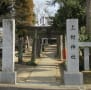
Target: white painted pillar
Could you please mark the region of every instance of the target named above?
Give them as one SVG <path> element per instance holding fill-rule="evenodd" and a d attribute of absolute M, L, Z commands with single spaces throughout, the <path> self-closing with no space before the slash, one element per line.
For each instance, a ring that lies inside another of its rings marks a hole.
<path fill-rule="evenodd" d="M 89 48 L 84 48 L 84 70 L 90 70 L 89 63 Z"/>
<path fill-rule="evenodd" d="M 15 49 L 15 20 L 13 19 L 4 19 L 3 22 L 3 48 L 2 63 L 2 72 L 0 72 L 0 82 L 3 83 L 15 83 L 16 81 L 15 75 L 16 75 L 14 71 L 14 63 Z"/>

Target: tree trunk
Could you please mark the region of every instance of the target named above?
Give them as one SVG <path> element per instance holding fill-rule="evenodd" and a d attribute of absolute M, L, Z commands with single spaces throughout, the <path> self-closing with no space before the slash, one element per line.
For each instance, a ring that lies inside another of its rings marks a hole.
<path fill-rule="evenodd" d="M 60 60 L 61 56 L 61 36 L 57 36 L 57 56 L 56 54 L 57 58 L 59 58 Z"/>
<path fill-rule="evenodd" d="M 36 65 L 35 61 L 36 57 L 36 51 L 37 39 L 37 30 L 35 30 L 34 35 L 32 48 L 32 55 L 31 60 L 28 64 L 32 65 Z"/>
<path fill-rule="evenodd" d="M 23 58 L 23 37 L 19 37 L 18 42 L 18 63 L 22 64 Z"/>
<path fill-rule="evenodd" d="M 26 36 L 24 36 L 23 39 L 23 51 L 25 54 L 26 48 Z"/>
<path fill-rule="evenodd" d="M 36 52 L 36 57 L 39 58 L 40 57 L 41 49 L 41 45 L 39 35 L 37 39 Z"/>
<path fill-rule="evenodd" d="M 66 58 L 66 50 L 65 39 L 65 34 L 63 34 L 63 49 L 62 52 L 64 61 Z"/>
<path fill-rule="evenodd" d="M 91 40 L 91 0 L 86 0 L 86 5 L 87 3 L 86 8 L 87 6 L 86 11 L 86 31 L 89 36 L 90 42 Z M 91 55 L 91 47 L 90 49 L 90 57 Z"/>
<path fill-rule="evenodd" d="M 86 20 L 86 28 L 88 35 L 89 33 L 90 40 L 91 38 L 91 0 L 86 0 L 87 7 L 86 12 L 87 17 Z"/>

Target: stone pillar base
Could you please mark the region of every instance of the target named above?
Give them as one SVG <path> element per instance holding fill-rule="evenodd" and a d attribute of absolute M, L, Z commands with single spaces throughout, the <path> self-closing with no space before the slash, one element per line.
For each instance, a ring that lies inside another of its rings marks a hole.
<path fill-rule="evenodd" d="M 0 72 L 0 83 L 5 84 L 15 84 L 16 82 L 16 72 Z"/>
<path fill-rule="evenodd" d="M 64 72 L 64 84 L 67 85 L 82 85 L 83 83 L 83 74 L 80 72 Z"/>

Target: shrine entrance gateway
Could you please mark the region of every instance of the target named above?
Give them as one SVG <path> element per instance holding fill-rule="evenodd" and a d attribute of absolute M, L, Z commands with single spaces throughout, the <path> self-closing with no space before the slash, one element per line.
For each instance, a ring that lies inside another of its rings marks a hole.
<path fill-rule="evenodd" d="M 73 19 L 69 20 L 71 19 L 67 20 L 67 37 L 68 41 L 67 39 L 68 45 L 67 43 L 68 47 L 67 45 L 68 50 L 67 71 L 64 72 L 64 83 L 67 85 L 76 85 L 83 84 L 83 75 L 80 71 L 79 73 L 79 68 L 78 47 L 81 46 L 81 42 L 79 46 L 78 37 L 78 21 L 77 19 Z M 16 82 L 16 74 L 14 67 L 14 63 L 15 47 L 15 20 L 11 19 L 4 19 L 3 22 L 3 52 L 2 67 L 2 71 L 0 73 L 0 83 L 11 83 L 15 84 Z M 54 31 L 51 30 L 51 34 L 49 28 L 50 29 L 52 27 L 37 27 L 25 26 L 23 27 L 17 27 L 19 28 L 23 28 L 31 30 L 32 33 L 33 31 L 35 35 L 37 31 L 37 33 L 40 33 L 40 30 L 42 30 L 41 33 L 41 38 L 46 37 L 48 34 L 52 35 L 51 37 L 56 37 L 54 36 L 60 35 L 60 32 L 55 32 L 58 33 L 56 34 L 52 34 L 55 33 Z M 46 31 L 45 28 L 48 29 L 49 31 Z M 49 38 L 48 36 L 47 36 L 48 38 Z M 39 29 L 39 32 L 38 31 Z"/>
<path fill-rule="evenodd" d="M 84 81 L 82 80 L 84 79 L 83 74 L 82 72 L 79 72 L 79 47 L 83 47 L 84 49 L 84 70 L 90 70 L 89 54 L 89 47 L 91 47 L 91 42 L 80 42 L 78 41 L 79 37 L 78 32 L 78 19 L 68 19 L 66 23 L 67 37 L 67 55 L 68 53 L 67 58 L 67 71 L 64 71 L 64 84 L 67 85 L 82 85 Z"/>
<path fill-rule="evenodd" d="M 14 65 L 15 61 L 14 63 L 15 56 L 14 58 L 15 54 L 15 20 L 13 19 L 4 19 L 3 22 L 3 54 L 2 58 L 3 56 L 2 61 L 2 71 L 0 73 L 0 83 L 11 84 L 9 83 L 14 84 L 16 83 L 16 79 L 15 64 Z M 40 27 L 42 26 L 38 27 L 40 26 L 26 26 L 20 27 L 22 26 L 16 28 L 21 28 L 25 29 L 24 28 L 31 31 L 28 31 L 35 34 L 36 32 L 42 35 L 39 37 L 41 38 L 48 37 L 46 38 L 56 37 L 59 32 L 56 32 L 56 33 L 53 31 L 51 30 L 50 32 L 51 27 L 50 26 L 46 26 Z M 38 31 L 39 29 L 39 33 Z M 40 32 L 41 30 L 41 34 Z"/>

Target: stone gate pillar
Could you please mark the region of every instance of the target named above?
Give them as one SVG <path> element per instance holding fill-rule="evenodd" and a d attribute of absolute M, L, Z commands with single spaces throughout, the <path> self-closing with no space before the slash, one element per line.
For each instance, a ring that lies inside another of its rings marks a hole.
<path fill-rule="evenodd" d="M 79 73 L 79 52 L 78 37 L 78 19 L 68 19 L 66 23 L 67 27 L 66 25 L 67 29 L 67 71 L 64 72 L 64 83 L 67 85 L 76 85 L 83 84 L 83 75 L 80 71 Z"/>
<path fill-rule="evenodd" d="M 89 62 L 90 64 L 89 59 L 89 55 L 90 57 L 89 53 L 89 49 L 90 48 L 86 47 L 84 49 L 84 70 L 89 71 L 90 69 L 90 67 Z"/>
<path fill-rule="evenodd" d="M 16 73 L 14 71 L 14 63 L 15 49 L 15 20 L 13 19 L 4 19 L 3 22 L 3 49 L 2 64 L 2 72 L 0 72 L 0 83 L 10 83 L 14 84 L 16 81 Z"/>

